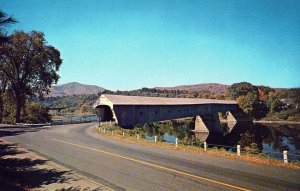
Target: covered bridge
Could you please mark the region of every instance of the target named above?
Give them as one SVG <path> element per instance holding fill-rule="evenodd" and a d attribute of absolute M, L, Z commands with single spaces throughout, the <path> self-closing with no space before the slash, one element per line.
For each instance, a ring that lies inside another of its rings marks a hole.
<path fill-rule="evenodd" d="M 236 101 L 226 100 L 205 99 L 189 98 L 172 98 L 152 97 L 132 96 L 116 95 L 102 94 L 99 99 L 95 102 L 94 107 L 101 121 L 115 121 L 115 123 L 122 127 L 132 127 L 137 124 L 142 124 L 159 121 L 190 117 L 196 117 L 195 131 L 205 131 L 207 130 L 217 132 L 222 132 L 222 130 L 218 116 L 218 112 L 229 112 L 228 120 L 232 121 L 245 120 L 249 120 L 240 109 Z"/>

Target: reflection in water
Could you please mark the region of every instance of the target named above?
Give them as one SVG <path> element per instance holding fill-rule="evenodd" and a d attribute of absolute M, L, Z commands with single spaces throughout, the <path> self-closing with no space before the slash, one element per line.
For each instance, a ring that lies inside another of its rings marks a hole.
<path fill-rule="evenodd" d="M 242 137 L 243 137 L 247 130 L 249 130 L 253 124 L 254 123 L 244 122 L 238 122 L 240 123 L 236 123 L 234 127 L 225 135 L 224 134 L 223 142 L 228 146 L 235 146 Z"/>
<path fill-rule="evenodd" d="M 175 143 L 176 136 L 183 144 L 191 145 L 194 141 L 202 142 L 206 141 L 210 145 L 221 145 L 233 147 L 238 144 L 248 152 L 253 153 L 266 152 L 273 156 L 276 151 L 281 158 L 283 150 L 287 150 L 290 154 L 298 154 L 299 156 L 290 155 L 292 159 L 300 159 L 300 125 L 286 125 L 270 124 L 266 125 L 241 122 L 234 124 L 222 124 L 225 134 L 216 134 L 203 132 L 199 133 L 190 131 L 194 129 L 194 120 L 188 119 L 190 120 L 157 122 L 145 125 L 142 129 L 149 139 L 154 136 L 158 136 L 158 140 L 162 140 Z"/>
<path fill-rule="evenodd" d="M 228 122 L 227 125 L 227 132 L 230 133 L 235 126 L 236 129 L 236 126 L 237 122 L 236 122 L 230 121 L 232 122 Z"/>

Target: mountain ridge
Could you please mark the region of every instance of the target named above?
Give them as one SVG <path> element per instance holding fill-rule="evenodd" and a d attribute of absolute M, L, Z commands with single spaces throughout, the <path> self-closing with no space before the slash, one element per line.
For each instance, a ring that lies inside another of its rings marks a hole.
<path fill-rule="evenodd" d="M 104 89 L 105 88 L 95 85 L 89 85 L 83 84 L 76 82 L 72 82 L 64 84 L 55 86 L 53 86 L 50 90 L 49 97 L 54 97 L 72 95 L 79 95 L 83 94 L 85 95 L 98 94 L 98 92 L 102 92 Z"/>
<path fill-rule="evenodd" d="M 92 85 L 82 84 L 78 82 L 71 82 L 69 83 L 63 84 L 55 86 L 53 86 L 50 90 L 48 97 L 56 97 L 60 96 L 77 95 L 86 95 L 97 94 L 105 90 L 105 88 L 96 85 Z M 217 83 L 199 83 L 201 84 L 186 85 L 182 85 L 170 87 L 161 87 L 147 88 L 150 89 L 154 89 L 163 91 L 164 90 L 174 90 L 195 91 L 204 92 L 219 93 L 223 93 L 229 90 L 230 85 L 223 84 Z M 287 89 L 285 88 L 273 88 L 276 89 Z"/>
<path fill-rule="evenodd" d="M 71 82 L 69 83 L 53 86 L 50 90 L 48 97 L 56 97 L 60 96 L 77 95 L 85 95 L 98 94 L 98 92 L 101 92 L 106 89 L 104 88 L 96 85 L 92 85 L 82 84 L 78 82 Z M 151 89 L 164 90 L 183 90 L 192 91 L 190 90 L 199 91 L 206 91 L 214 93 L 222 93 L 227 91 L 230 86 L 230 85 L 221 84 L 217 83 L 200 83 L 202 84 L 186 85 L 182 85 L 171 87 L 155 87 Z"/>

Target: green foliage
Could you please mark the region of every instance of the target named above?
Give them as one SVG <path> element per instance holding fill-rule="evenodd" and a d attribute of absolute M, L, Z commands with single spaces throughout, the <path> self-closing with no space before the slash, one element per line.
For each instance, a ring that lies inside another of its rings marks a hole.
<path fill-rule="evenodd" d="M 117 91 L 104 90 L 102 93 L 103 94 L 111 94 L 120 95 L 137 96 L 142 96 L 159 97 L 176 97 L 181 94 L 187 93 L 189 91 L 175 90 L 162 90 L 147 88 L 143 88 L 141 89 L 129 91 L 121 91 L 117 90 Z"/>
<path fill-rule="evenodd" d="M 26 123 L 45 123 L 50 121 L 50 118 L 48 114 L 47 110 L 43 109 L 41 106 L 34 102 L 27 102 L 24 109 L 21 114 L 21 120 L 25 122 Z"/>
<path fill-rule="evenodd" d="M 241 82 L 239 83 L 235 83 L 229 88 L 229 92 L 232 99 L 236 100 L 239 96 L 245 96 L 249 93 L 252 93 L 258 95 L 258 91 L 257 87 L 252 85 L 251 83 L 245 82 Z"/>
<path fill-rule="evenodd" d="M 268 109 L 265 102 L 263 101 L 265 96 L 267 96 L 269 92 L 274 91 L 270 87 L 262 86 L 257 87 L 247 82 L 243 82 L 239 83 L 236 83 L 232 85 L 229 89 L 230 94 L 233 99 L 236 99 L 239 105 L 244 111 L 247 114 L 252 117 L 256 119 L 259 119 L 263 117 L 268 113 Z"/>
<path fill-rule="evenodd" d="M 15 106 L 14 101 L 10 92 L 6 92 L 2 95 L 3 103 L 3 109 L 2 118 L 3 116 L 2 122 L 8 124 L 12 124 L 14 121 L 15 113 L 16 109 Z"/>
<path fill-rule="evenodd" d="M 6 27 L 11 24 L 16 23 L 16 21 L 11 15 L 10 17 L 5 13 L 0 10 L 0 45 L 7 42 L 9 39 L 9 37 L 7 35 Z"/>
<path fill-rule="evenodd" d="M 294 101 L 294 105 L 295 105 L 297 109 L 300 105 L 300 88 L 292 88 L 294 89 L 289 89 L 291 90 L 287 92 L 288 96 L 287 94 L 287 98 L 289 98 L 293 100 Z"/>
<path fill-rule="evenodd" d="M 256 95 L 252 93 L 247 93 L 249 94 L 239 96 L 237 99 L 237 102 L 241 108 L 242 108 L 245 113 L 252 116 L 252 114 L 253 114 L 255 110 L 254 105 L 255 105 L 257 101 L 257 97 Z"/>
<path fill-rule="evenodd" d="M 264 102 L 262 102 L 258 99 L 258 95 L 254 92 L 250 92 L 244 96 L 240 96 L 237 98 L 237 102 L 244 112 L 250 116 L 256 119 L 260 119 L 260 118 L 265 116 L 266 115 L 268 111 L 266 106 Z"/>
<path fill-rule="evenodd" d="M 7 34 L 7 27 L 11 24 L 16 23 L 16 20 L 12 17 L 7 16 L 6 13 L 5 13 L 0 10 L 0 65 L 5 56 L 3 49 L 3 45 L 8 42 L 10 38 Z M 2 123 L 2 121 L 4 113 L 4 97 L 7 89 L 8 81 L 7 77 L 6 77 L 4 72 L 1 68 L 1 65 L 0 68 L 0 123 Z"/>
<path fill-rule="evenodd" d="M 49 92 L 49 90 L 52 84 L 57 82 L 59 78 L 58 71 L 62 62 L 59 51 L 52 46 L 47 44 L 47 43 L 42 32 L 33 31 L 29 33 L 26 33 L 22 31 L 16 31 L 11 37 L 8 42 L 1 46 L 1 52 L 3 53 L 1 56 L 0 70 L 4 75 L 9 84 L 8 88 L 11 90 L 16 106 L 16 111 L 15 122 L 20 122 L 20 115 L 28 97 L 38 95 L 41 97 Z"/>
<path fill-rule="evenodd" d="M 32 99 L 36 102 L 39 103 L 42 107 L 47 108 L 51 107 L 58 108 L 67 108 L 61 111 L 64 113 L 71 113 L 86 114 L 90 114 L 95 113 L 93 106 L 98 97 L 98 95 L 94 94 L 91 95 L 74 95 L 70 96 L 52 97 L 47 97 L 43 99 Z"/>
<path fill-rule="evenodd" d="M 288 109 L 286 110 L 282 110 L 277 112 L 271 113 L 268 114 L 265 119 L 268 120 L 274 121 L 279 120 L 287 120 L 291 117 L 295 117 L 296 116 L 300 114 L 298 113 L 300 113 L 298 109 Z"/>
<path fill-rule="evenodd" d="M 21 113 L 21 119 L 20 121 L 24 123 L 45 123 L 50 121 L 49 117 L 48 112 L 35 102 L 27 101 Z M 13 100 L 11 95 L 8 92 L 4 94 L 4 104 L 3 119 L 3 123 L 7 123 L 10 124 L 14 123 L 15 117 L 16 107 Z"/>
<path fill-rule="evenodd" d="M 264 94 L 268 95 L 270 92 L 274 92 L 275 90 L 273 88 L 266 86 L 261 85 L 256 87 L 261 91 L 265 93 Z"/>
<path fill-rule="evenodd" d="M 284 104 L 279 100 L 280 99 L 274 96 L 269 96 L 268 100 L 267 101 L 267 107 L 269 108 L 269 112 L 272 113 L 278 112 L 281 111 L 284 106 Z"/>
<path fill-rule="evenodd" d="M 226 92 L 219 93 L 215 93 L 204 90 L 199 91 L 197 90 L 188 90 L 190 91 L 184 90 L 163 90 L 151 88 L 143 88 L 141 89 L 129 91 L 118 91 L 120 90 L 115 91 L 105 90 L 101 93 L 104 94 L 124 95 L 133 96 L 140 96 L 159 97 L 163 97 L 176 98 L 174 97 L 183 98 L 196 98 L 215 99 L 230 99 L 228 93 Z"/>
<path fill-rule="evenodd" d="M 299 94 L 300 89 L 295 89 L 275 90 L 269 87 L 263 86 L 254 86 L 249 83 L 245 82 L 240 82 L 242 83 L 237 83 L 232 85 L 229 89 L 230 94 L 232 98 L 236 99 L 239 105 L 243 110 L 247 114 L 252 117 L 256 119 L 260 119 L 266 117 L 265 119 L 270 120 L 285 120 L 297 114 L 298 110 L 293 110 L 293 108 L 297 108 L 299 104 Z M 284 98 L 293 103 L 292 105 L 287 105 L 280 100 Z"/>

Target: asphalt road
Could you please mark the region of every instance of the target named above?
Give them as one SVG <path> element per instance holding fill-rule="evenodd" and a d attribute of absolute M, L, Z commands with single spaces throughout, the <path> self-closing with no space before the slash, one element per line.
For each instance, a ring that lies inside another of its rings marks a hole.
<path fill-rule="evenodd" d="M 0 127 L 0 138 L 19 144 L 77 172 L 89 177 L 98 182 L 117 190 L 228 190 L 300 190 L 300 170 L 296 170 L 274 167 L 253 164 L 241 161 L 208 156 L 179 151 L 156 148 L 117 141 L 106 138 L 93 133 L 96 124 L 80 124 L 76 125 L 57 126 L 38 128 L 14 128 Z"/>

